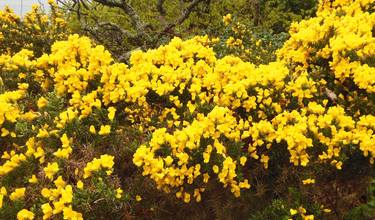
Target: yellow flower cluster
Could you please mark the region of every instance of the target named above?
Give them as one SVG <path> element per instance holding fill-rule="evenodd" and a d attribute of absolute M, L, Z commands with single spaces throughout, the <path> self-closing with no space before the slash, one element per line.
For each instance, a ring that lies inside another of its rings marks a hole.
<path fill-rule="evenodd" d="M 75 135 L 64 131 L 66 125 L 76 119 L 83 119 L 91 114 L 93 107 L 100 108 L 102 100 L 97 99 L 96 104 L 91 100 L 100 89 L 91 94 L 85 95 L 89 81 L 101 74 L 106 68 L 103 57 L 106 53 L 109 58 L 108 64 L 111 60 L 109 53 L 100 46 L 93 48 L 91 42 L 88 38 L 80 38 L 76 35 L 70 37 L 68 41 L 56 43 L 51 52 L 38 58 L 33 58 L 33 52 L 26 49 L 14 54 L 0 54 L 0 106 L 0 116 L 1 142 L 5 145 L 1 152 L 0 178 L 6 177 L 14 172 L 24 164 L 32 163 L 35 168 L 27 177 L 25 187 L 17 188 L 13 186 L 2 187 L 0 199 L 0 209 L 3 205 L 4 199 L 7 195 L 6 190 L 14 190 L 6 201 L 23 201 L 23 197 L 38 197 L 33 190 L 29 192 L 26 184 L 40 183 L 44 186 L 39 195 L 50 201 L 37 207 L 43 215 L 43 219 L 48 219 L 60 216 L 65 219 L 83 219 L 82 213 L 74 211 L 72 201 L 75 189 L 74 185 L 67 182 L 63 179 L 65 167 L 71 158 L 75 144 Z M 94 172 L 105 169 L 107 175 L 111 175 L 114 163 L 114 157 L 109 155 L 102 155 L 99 159 L 95 159 L 86 166 L 81 172 L 77 170 L 75 179 L 78 179 L 76 189 L 83 190 L 83 183 L 79 178 L 87 179 Z M 53 118 L 48 110 L 49 98 L 47 93 L 54 90 L 57 94 L 64 95 L 71 94 L 71 99 L 67 101 L 68 107 L 57 112 Z M 26 203 L 24 208 L 17 213 L 17 219 L 32 219 L 40 217 L 35 213 L 29 211 L 30 205 Z M 115 119 L 116 107 L 108 107 L 108 114 L 109 123 Z M 29 126 L 30 132 L 26 135 L 18 130 L 19 122 Z M 103 125 L 98 134 L 105 135 L 111 132 L 111 125 Z M 39 124 L 36 118 L 46 120 L 51 119 L 49 124 Z M 119 199 L 122 195 L 122 188 L 117 188 L 115 197 Z M 36 90 L 44 95 L 35 99 L 31 98 Z M 54 182 L 56 188 L 51 188 L 49 183 Z M 69 58 L 75 48 L 76 54 Z M 81 58 L 76 60 L 76 56 Z"/>
<path fill-rule="evenodd" d="M 39 74 L 44 78 L 52 79 L 54 87 L 58 95 L 61 95 L 68 92 L 78 99 L 72 99 L 71 101 L 72 105 L 77 106 L 81 104 L 78 100 L 82 97 L 77 96 L 87 88 L 89 80 L 91 80 L 101 73 L 112 60 L 112 59 L 108 51 L 105 51 L 103 46 L 92 47 L 91 41 L 87 38 L 83 37 L 81 38 L 77 35 L 73 35 L 69 37 L 68 41 L 61 41 L 54 44 L 51 49 L 51 54 L 41 56 L 37 61 L 36 66 L 41 69 L 45 69 L 46 71 Z M 82 111 L 92 106 L 81 106 Z M 87 100 L 89 103 L 91 100 Z"/>
<path fill-rule="evenodd" d="M 64 39 L 68 31 L 66 27 L 67 25 L 65 20 L 55 1 L 49 1 L 50 8 L 49 13 L 45 13 L 43 9 L 37 4 L 32 5 L 31 11 L 25 14 L 22 18 L 13 12 L 13 10 L 6 6 L 3 10 L 0 10 L 0 53 L 15 53 L 24 48 L 29 49 L 35 52 L 39 55 L 49 50 L 48 42 L 54 42 L 55 40 Z"/>
<path fill-rule="evenodd" d="M 98 171 L 102 169 L 106 169 L 106 174 L 108 175 L 112 174 L 113 170 L 114 161 L 114 157 L 109 155 L 101 155 L 99 159 L 95 158 L 91 162 L 87 163 L 86 167 L 84 169 L 83 179 L 84 177 L 85 179 L 91 176 L 93 172 L 94 172 Z"/>
<path fill-rule="evenodd" d="M 297 214 L 299 214 L 302 220 L 315 220 L 314 215 L 308 214 L 307 215 L 307 210 L 305 208 L 301 207 L 297 208 L 299 209 L 290 209 L 290 215 L 293 217 L 293 216 L 297 216 Z M 288 220 L 292 220 L 294 218 L 289 218 Z"/>
<path fill-rule="evenodd" d="M 42 204 L 41 207 L 43 214 L 43 219 L 50 219 L 54 215 L 61 213 L 63 213 L 63 218 L 71 220 L 75 219 L 80 220 L 78 219 L 83 219 L 82 214 L 77 212 L 73 210 L 71 205 L 73 197 L 73 187 L 65 182 L 60 175 L 54 182 L 56 188 L 43 188 L 41 191 L 41 195 L 45 198 L 49 200 L 49 202 Z"/>
<path fill-rule="evenodd" d="M 143 166 L 143 175 L 149 175 L 157 184 L 158 188 L 162 189 L 169 192 L 171 187 L 182 187 L 179 194 L 182 193 L 185 181 L 189 184 L 193 184 L 194 182 L 207 183 L 209 176 L 207 172 L 211 172 L 210 168 L 203 170 L 201 169 L 204 164 L 194 164 L 192 163 L 195 158 L 190 157 L 190 154 L 204 150 L 203 157 L 205 164 L 209 163 L 211 155 L 214 152 L 224 158 L 220 172 L 214 160 L 211 166 L 216 170 L 216 175 L 225 186 L 229 186 L 235 195 L 239 197 L 241 188 L 249 188 L 248 179 L 240 180 L 237 179 L 236 168 L 240 162 L 231 158 L 227 152 L 227 148 L 218 139 L 223 136 L 234 141 L 240 138 L 240 130 L 236 120 L 231 114 L 229 109 L 222 107 L 215 107 L 207 116 L 201 115 L 189 125 L 180 130 L 177 130 L 172 134 L 167 133 L 165 128 L 158 129 L 153 134 L 148 146 L 140 146 L 134 156 L 133 162 L 138 166 Z M 159 151 L 163 151 L 165 147 L 170 153 L 165 158 L 156 156 Z M 201 142 L 202 139 L 211 140 L 212 144 L 202 149 Z M 194 193 L 195 200 L 200 201 L 200 193 L 201 189 L 197 189 Z M 188 195 L 185 191 L 184 196 Z"/>
<path fill-rule="evenodd" d="M 374 4 L 373 0 L 358 0 L 356 1 L 324 1 L 320 5 L 316 17 L 297 23 L 293 23 L 290 29 L 291 38 L 286 42 L 282 49 L 278 52 L 279 58 L 291 63 L 295 63 L 302 66 L 306 70 L 313 65 L 324 61 L 329 63 L 328 68 L 333 71 L 334 77 L 341 83 L 350 80 L 361 89 L 365 90 L 369 93 L 375 93 L 375 68 L 368 63 L 373 59 L 375 48 L 375 43 L 373 33 L 373 28 L 375 24 L 375 14 L 370 12 L 374 10 Z"/>
<path fill-rule="evenodd" d="M 23 209 L 17 213 L 17 219 L 20 220 L 33 220 L 34 218 L 34 213 L 30 211 L 27 210 L 27 209 Z"/>
<path fill-rule="evenodd" d="M 70 154 L 71 154 L 73 149 L 72 148 L 70 145 L 70 141 L 71 142 L 68 138 L 66 134 L 63 134 L 63 135 L 60 139 L 62 143 L 62 147 L 57 150 L 54 154 L 55 156 L 59 158 L 63 158 L 68 159 Z"/>
<path fill-rule="evenodd" d="M 23 113 L 18 109 L 17 101 L 24 97 L 24 90 L 15 90 L 17 91 L 6 92 L 0 95 L 0 119 L 1 139 L 16 138 L 16 132 L 12 131 L 13 125 L 18 119 L 22 119 Z M 0 177 L 5 175 L 9 173 L 19 166 L 22 162 L 26 160 L 25 154 L 21 153 L 17 153 L 13 150 L 9 152 L 4 150 L 3 149 L 1 158 L 6 161 L 0 165 Z"/>
<path fill-rule="evenodd" d="M 16 122 L 17 118 L 20 117 L 20 111 L 17 106 L 15 102 L 23 97 L 23 93 L 20 91 L 15 91 L 13 92 L 6 92 L 2 94 L 0 94 L 0 103 L 1 107 L 0 112 L 0 128 L 3 128 L 3 125 L 5 121 L 12 123 Z"/>
<path fill-rule="evenodd" d="M 25 194 L 26 188 L 17 188 L 16 190 L 9 195 L 10 200 L 12 200 L 13 201 L 18 200 L 23 198 Z"/>

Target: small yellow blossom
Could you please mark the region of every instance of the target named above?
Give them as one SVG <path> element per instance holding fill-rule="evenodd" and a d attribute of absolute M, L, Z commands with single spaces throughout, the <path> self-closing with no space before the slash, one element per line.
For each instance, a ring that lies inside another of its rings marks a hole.
<path fill-rule="evenodd" d="M 83 182 L 80 180 L 77 182 L 77 188 L 82 190 L 84 186 Z"/>
<path fill-rule="evenodd" d="M 34 213 L 30 211 L 27 210 L 27 209 L 23 209 L 17 213 L 17 220 L 33 220 L 34 218 Z"/>
<path fill-rule="evenodd" d="M 49 163 L 46 165 L 48 166 L 43 169 L 45 173 L 45 176 L 51 180 L 53 180 L 53 176 L 59 171 L 59 167 L 57 163 L 55 161 L 53 164 Z"/>
<path fill-rule="evenodd" d="M 3 128 L 1 128 L 1 137 L 4 137 L 9 135 L 10 133 L 7 129 Z"/>
<path fill-rule="evenodd" d="M 109 107 L 108 110 L 109 114 L 108 112 L 108 117 L 112 122 L 115 116 L 116 108 L 112 107 Z"/>
<path fill-rule="evenodd" d="M 3 187 L 5 186 L 1 187 L 0 191 L 0 195 L 2 195 L 6 196 L 7 195 L 7 191 L 5 187 Z"/>
<path fill-rule="evenodd" d="M 13 201 L 18 200 L 23 198 L 25 194 L 26 188 L 18 188 L 13 192 L 11 193 L 9 197 L 11 201 L 12 200 Z"/>
<path fill-rule="evenodd" d="M 94 126 L 92 124 L 89 128 L 90 133 L 95 134 L 96 134 L 96 130 Z"/>
<path fill-rule="evenodd" d="M 28 181 L 28 182 L 34 184 L 38 182 L 38 180 L 36 176 L 37 175 L 32 175 L 31 179 L 30 177 Z"/>
<path fill-rule="evenodd" d="M 290 213 L 292 216 L 297 214 L 299 212 L 295 209 L 290 209 Z"/>
<path fill-rule="evenodd" d="M 302 182 L 304 185 L 313 184 L 315 183 L 315 179 L 307 178 L 309 179 L 302 180 Z"/>
<path fill-rule="evenodd" d="M 38 99 L 37 104 L 38 108 L 40 109 L 46 106 L 48 102 L 48 100 L 43 97 L 42 97 Z"/>
<path fill-rule="evenodd" d="M 42 204 L 41 206 L 43 214 L 43 220 L 49 219 L 53 214 L 53 209 L 49 203 L 44 203 L 46 204 Z"/>
<path fill-rule="evenodd" d="M 219 167 L 216 165 L 214 165 L 213 168 L 214 173 L 218 173 L 219 171 Z"/>
<path fill-rule="evenodd" d="M 118 199 L 120 199 L 122 196 L 123 190 L 121 188 L 117 188 L 116 191 L 116 195 L 114 196 Z"/>
<path fill-rule="evenodd" d="M 226 14 L 228 15 L 223 16 L 223 21 L 226 26 L 230 24 L 232 20 L 232 15 L 230 14 Z"/>
<path fill-rule="evenodd" d="M 240 159 L 240 163 L 243 167 L 244 166 L 247 160 L 248 159 L 244 156 L 243 155 Z"/>
<path fill-rule="evenodd" d="M 111 126 L 109 125 L 104 125 L 103 127 L 103 124 L 100 128 L 99 132 L 97 133 L 100 135 L 106 135 L 110 134 L 111 130 Z"/>

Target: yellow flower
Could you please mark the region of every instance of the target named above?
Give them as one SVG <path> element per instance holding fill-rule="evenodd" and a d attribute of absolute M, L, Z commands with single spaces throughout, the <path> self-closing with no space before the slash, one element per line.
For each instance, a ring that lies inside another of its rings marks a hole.
<path fill-rule="evenodd" d="M 80 180 L 77 182 L 77 188 L 82 190 L 84 186 L 83 182 Z"/>
<path fill-rule="evenodd" d="M 108 112 L 108 117 L 112 122 L 115 116 L 116 108 L 112 107 L 109 107 L 108 110 L 109 114 Z"/>
<path fill-rule="evenodd" d="M 31 179 L 30 177 L 28 181 L 28 182 L 34 184 L 38 182 L 38 180 L 35 175 L 32 175 Z"/>
<path fill-rule="evenodd" d="M 25 194 L 26 188 L 18 188 L 13 192 L 11 193 L 9 197 L 11 201 L 12 200 L 13 201 L 18 200 L 23 198 Z"/>
<path fill-rule="evenodd" d="M 218 173 L 219 171 L 219 167 L 216 165 L 214 165 L 213 168 L 214 173 Z"/>
<path fill-rule="evenodd" d="M 301 219 L 306 220 L 314 220 L 314 215 L 306 215 L 302 216 L 303 218 Z"/>
<path fill-rule="evenodd" d="M 116 195 L 114 196 L 118 199 L 120 199 L 122 196 L 123 190 L 121 188 L 117 188 L 116 191 Z"/>
<path fill-rule="evenodd" d="M 29 84 L 25 83 L 18 83 L 18 89 L 21 90 L 27 90 L 29 88 Z"/>
<path fill-rule="evenodd" d="M 20 220 L 33 220 L 34 218 L 34 213 L 30 211 L 27 210 L 27 209 L 23 209 L 17 213 L 17 219 Z"/>
<path fill-rule="evenodd" d="M 63 217 L 64 219 L 75 220 L 83 220 L 82 214 L 73 210 L 71 207 L 64 207 L 63 210 Z"/>
<path fill-rule="evenodd" d="M 338 162 L 337 162 L 335 166 L 336 166 L 336 169 L 341 170 L 342 168 L 342 162 L 340 161 Z"/>
<path fill-rule="evenodd" d="M 92 124 L 89 128 L 90 133 L 95 134 L 96 134 L 96 130 L 94 126 Z"/>
<path fill-rule="evenodd" d="M 24 73 L 19 73 L 18 76 L 20 79 L 25 79 L 27 75 Z"/>
<path fill-rule="evenodd" d="M 302 180 L 302 183 L 305 185 L 310 184 L 314 184 L 315 183 L 315 179 L 307 178 L 309 179 Z"/>
<path fill-rule="evenodd" d="M 40 130 L 39 128 L 39 131 L 37 135 L 38 138 L 42 138 L 47 137 L 49 136 L 49 132 L 45 129 L 41 128 Z"/>
<path fill-rule="evenodd" d="M 42 205 L 41 206 L 43 214 L 43 220 L 49 219 L 53 214 L 53 210 L 50 204 L 48 203 L 46 203 Z"/>
<path fill-rule="evenodd" d="M 36 113 L 32 111 L 30 111 L 25 113 L 21 115 L 20 114 L 20 119 L 23 120 L 30 122 L 39 116 L 39 113 Z"/>
<path fill-rule="evenodd" d="M 240 159 L 240 163 L 243 167 L 244 166 L 247 160 L 248 159 L 244 156 L 243 155 Z"/>
<path fill-rule="evenodd" d="M 139 202 L 143 199 L 142 198 L 140 195 L 136 195 L 136 201 Z"/>
<path fill-rule="evenodd" d="M 104 125 L 103 127 L 103 124 L 100 128 L 99 132 L 97 133 L 100 135 L 104 135 L 102 136 L 110 134 L 111 130 L 111 126 L 109 125 Z"/>
<path fill-rule="evenodd" d="M 53 213 L 54 214 L 58 214 L 62 212 L 65 207 L 64 201 L 58 200 L 60 201 L 53 202 L 53 208 L 54 206 Z"/>
<path fill-rule="evenodd" d="M 185 193 L 184 196 L 184 201 L 185 203 L 189 203 L 191 198 L 191 195 L 189 193 Z"/>
<path fill-rule="evenodd" d="M 1 137 L 5 137 L 5 136 L 9 135 L 10 132 L 6 129 L 5 128 L 1 128 Z"/>
<path fill-rule="evenodd" d="M 62 176 L 58 176 L 56 180 L 54 182 L 55 186 L 59 189 L 64 188 L 66 185 L 65 181 L 63 180 Z"/>
<path fill-rule="evenodd" d="M 54 151 L 53 155 L 59 158 L 61 158 L 68 159 L 70 155 L 71 154 L 73 149 L 70 146 L 66 148 L 59 148 L 55 153 Z"/>
<path fill-rule="evenodd" d="M 48 100 L 43 97 L 42 97 L 38 99 L 37 104 L 38 108 L 40 109 L 46 106 L 48 102 Z"/>
<path fill-rule="evenodd" d="M 101 166 L 104 168 L 108 168 L 109 169 L 113 167 L 114 163 L 114 156 L 109 155 L 105 154 L 103 155 L 101 155 L 100 158 L 101 162 Z"/>
<path fill-rule="evenodd" d="M 114 164 L 114 156 L 108 155 L 104 154 L 106 155 L 101 155 L 101 157 L 99 159 L 95 158 L 90 162 L 89 161 L 84 169 L 84 173 L 83 178 L 85 179 L 91 176 L 92 172 L 94 172 L 100 170 L 101 168 L 105 168 L 109 170 L 106 171 L 107 175 L 109 175 L 111 174 L 113 169 L 112 168 Z"/>
<path fill-rule="evenodd" d="M 226 14 L 228 15 L 223 16 L 223 21 L 226 26 L 230 24 L 232 20 L 232 15 L 230 14 Z"/>
<path fill-rule="evenodd" d="M 41 191 L 41 195 L 46 198 L 47 198 L 51 197 L 52 193 L 50 189 L 46 188 L 43 188 Z"/>
<path fill-rule="evenodd" d="M 203 176 L 203 182 L 206 183 L 207 183 L 210 177 L 209 174 L 205 173 Z"/>
<path fill-rule="evenodd" d="M 2 208 L 3 204 L 4 195 L 0 195 L 0 210 Z"/>
<path fill-rule="evenodd" d="M 267 170 L 268 166 L 269 156 L 262 154 L 261 156 L 261 160 L 260 160 L 264 165 L 264 166 Z"/>
<path fill-rule="evenodd" d="M 48 166 L 43 169 L 45 173 L 45 176 L 51 180 L 53 180 L 53 176 L 59 171 L 59 167 L 57 163 L 58 162 L 54 162 L 53 164 L 49 163 L 46 165 Z"/>
<path fill-rule="evenodd" d="M 164 160 L 167 166 L 170 166 L 173 162 L 173 158 L 170 156 L 166 156 L 168 157 L 164 158 Z"/>
<path fill-rule="evenodd" d="M 297 214 L 299 212 L 295 209 L 290 209 L 290 213 L 292 216 Z"/>
<path fill-rule="evenodd" d="M 3 187 L 5 186 L 1 187 L 0 191 L 0 195 L 2 195 L 6 196 L 7 195 L 7 191 L 5 187 Z"/>
<path fill-rule="evenodd" d="M 71 185 L 66 185 L 65 188 L 61 189 L 61 197 L 59 201 L 61 201 L 63 203 L 71 203 L 73 198 L 73 194 L 72 187 Z"/>
<path fill-rule="evenodd" d="M 305 208 L 301 206 L 298 208 L 298 211 L 303 214 L 305 214 L 307 212 Z"/>

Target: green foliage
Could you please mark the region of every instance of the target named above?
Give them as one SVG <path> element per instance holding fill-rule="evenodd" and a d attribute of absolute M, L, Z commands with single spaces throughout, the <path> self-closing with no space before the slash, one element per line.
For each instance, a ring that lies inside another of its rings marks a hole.
<path fill-rule="evenodd" d="M 125 211 L 125 207 L 129 198 L 128 194 L 123 194 L 121 199 L 115 199 L 116 192 L 113 188 L 111 183 L 112 179 L 105 178 L 105 174 L 103 175 L 98 175 L 91 180 L 92 187 L 79 190 L 74 194 L 73 205 L 82 213 L 84 213 L 85 219 L 105 219 L 110 216 L 114 219 L 121 219 L 124 217 L 118 214 Z"/>
<path fill-rule="evenodd" d="M 281 200 L 274 200 L 269 206 L 265 207 L 262 211 L 258 211 L 257 213 L 251 215 L 249 219 L 250 220 L 262 220 L 266 219 L 271 220 L 287 220 L 289 217 L 289 210 L 287 210 L 285 202 Z"/>
<path fill-rule="evenodd" d="M 270 0 L 268 1 L 261 1 L 262 13 L 261 25 L 266 29 L 272 29 L 276 33 L 287 32 L 291 23 L 297 21 L 313 16 L 315 13 L 317 5 L 318 0 L 307 0 L 303 1 L 297 0 Z"/>
<path fill-rule="evenodd" d="M 372 220 L 375 215 L 375 179 L 372 179 L 369 185 L 368 190 L 366 197 L 366 203 L 360 205 L 352 209 L 345 215 L 344 219 L 347 220 L 355 220 L 359 219 L 364 220 Z"/>
<path fill-rule="evenodd" d="M 76 32 L 80 32 L 91 35 L 97 42 L 106 46 L 116 58 L 127 61 L 130 51 L 140 48 L 145 49 L 153 48 L 166 43 L 175 36 L 187 38 L 197 35 L 205 35 L 223 37 L 228 33 L 222 23 L 222 17 L 229 13 L 234 15 L 238 21 L 252 31 L 251 36 L 256 40 L 262 40 L 265 51 L 258 51 L 254 46 L 246 47 L 255 53 L 250 60 L 265 63 L 276 58 L 272 52 L 279 48 L 287 37 L 286 33 L 292 21 L 297 21 L 314 15 L 317 3 L 315 0 L 302 1 L 292 0 L 252 1 L 244 0 L 233 1 L 229 0 L 206 0 L 200 1 L 182 23 L 178 22 L 184 14 L 192 1 L 162 1 L 162 12 L 158 9 L 157 0 L 147 1 L 127 1 L 138 16 L 141 23 L 136 25 L 129 14 L 119 8 L 106 6 L 95 1 L 84 1 L 80 4 L 73 4 L 67 1 L 65 5 L 69 19 L 69 26 Z M 219 51 L 219 53 L 226 54 L 232 51 Z M 165 28 L 171 24 L 177 24 L 171 28 Z M 246 43 L 253 44 L 249 39 Z"/>

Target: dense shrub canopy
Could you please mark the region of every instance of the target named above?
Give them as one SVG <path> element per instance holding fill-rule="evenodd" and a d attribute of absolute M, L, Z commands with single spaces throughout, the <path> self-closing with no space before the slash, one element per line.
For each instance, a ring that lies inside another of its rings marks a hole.
<path fill-rule="evenodd" d="M 0 185 L 0 216 L 9 219 L 57 218 L 72 219 L 96 219 L 114 216 L 118 219 L 136 215 L 142 192 L 147 199 L 147 190 L 136 186 L 138 181 L 145 181 L 165 194 L 165 201 L 171 200 L 166 195 L 172 195 L 186 203 L 209 202 L 218 192 L 248 205 L 240 213 L 232 214 L 239 218 L 251 216 L 260 219 L 288 219 L 341 218 L 354 206 L 335 207 L 333 201 L 321 197 L 322 193 L 328 198 L 333 194 L 324 185 L 349 184 L 354 173 L 358 182 L 358 191 L 374 177 L 373 166 L 375 155 L 375 95 L 374 46 L 375 2 L 371 0 L 339 1 L 321 1 L 316 16 L 290 25 L 290 37 L 273 56 L 261 51 L 250 52 L 253 48 L 266 51 L 277 46 L 246 37 L 247 29 L 234 21 L 231 15 L 224 16 L 223 21 L 235 36 L 222 39 L 206 36 L 197 36 L 189 39 L 173 38 L 170 42 L 155 49 L 133 51 L 128 64 L 117 62 L 105 48 L 86 37 L 73 34 L 47 48 L 34 43 L 40 39 L 53 40 L 66 37 L 59 30 L 65 27 L 65 21 L 54 12 L 48 17 L 36 8 L 21 21 L 8 9 L 0 13 L 0 22 L 9 22 L 2 25 L 0 65 L 0 142 L 1 146 Z M 42 16 L 47 33 L 30 22 Z M 162 204 L 145 201 L 146 209 Z M 25 47 L 12 40 L 13 36 L 23 40 Z M 142 213 L 140 218 L 159 217 Z M 265 199 L 257 206 L 256 197 Z M 264 186 L 274 188 L 265 193 Z M 261 56 L 271 62 L 260 62 Z M 366 206 L 368 214 L 375 211 Z M 300 192 L 293 194 L 293 188 Z M 22 31 L 14 31 L 20 26 Z"/>

